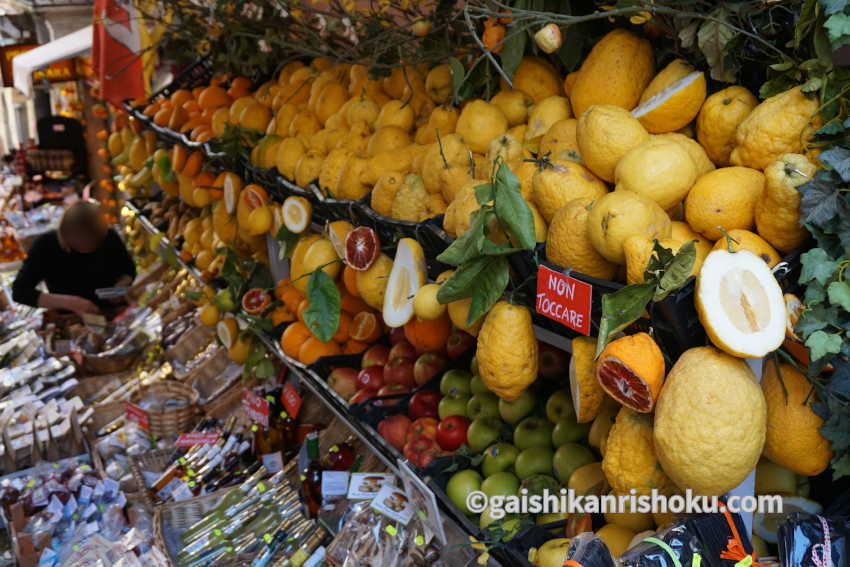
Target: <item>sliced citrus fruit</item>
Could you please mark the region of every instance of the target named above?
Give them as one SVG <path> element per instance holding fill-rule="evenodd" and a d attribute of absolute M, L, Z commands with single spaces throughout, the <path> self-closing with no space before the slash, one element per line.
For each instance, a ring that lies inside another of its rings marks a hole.
<path fill-rule="evenodd" d="M 380 242 L 375 231 L 368 227 L 358 227 L 350 232 L 347 236 L 345 242 L 345 252 L 344 259 L 347 265 L 351 266 L 354 270 L 363 271 L 369 269 L 376 260 L 380 252 Z"/>
<path fill-rule="evenodd" d="M 753 532 L 769 543 L 777 543 L 778 540 L 777 533 L 779 527 L 790 515 L 798 512 L 802 512 L 810 514 L 819 514 L 822 510 L 822 506 L 816 502 L 802 497 L 782 496 L 782 504 L 781 513 L 763 513 L 757 512 L 753 518 Z"/>
<path fill-rule="evenodd" d="M 258 236 L 269 232 L 273 224 L 273 218 L 271 209 L 267 206 L 260 206 L 251 211 L 248 217 L 248 233 L 254 236 Z"/>
<path fill-rule="evenodd" d="M 222 185 L 225 207 L 226 212 L 230 215 L 235 214 L 242 186 L 242 180 L 234 173 L 226 172 Z"/>
<path fill-rule="evenodd" d="M 325 230 L 327 237 L 331 242 L 339 258 L 345 258 L 345 244 L 346 238 L 351 231 L 354 230 L 354 226 L 349 222 L 345 220 L 339 220 L 327 223 Z"/>
<path fill-rule="evenodd" d="M 787 316 L 782 291 L 770 269 L 761 258 L 746 250 L 731 253 L 724 250 L 714 250 L 708 255 L 697 278 L 695 303 L 699 318 L 709 337 L 717 347 L 734 356 L 743 357 L 762 357 L 778 348 L 785 338 Z"/>
<path fill-rule="evenodd" d="M 578 423 L 584 423 L 593 421 L 599 413 L 605 394 L 595 375 L 595 362 L 594 358 L 597 339 L 590 337 L 577 337 L 572 340 L 572 355 L 569 366 L 569 375 L 571 395 Z"/>
<path fill-rule="evenodd" d="M 631 113 L 650 133 L 660 133 L 676 131 L 690 123 L 697 115 L 706 97 L 706 81 L 703 73 L 696 71 L 674 82 L 635 108 Z"/>
<path fill-rule="evenodd" d="M 381 333 L 381 328 L 377 316 L 372 311 L 362 311 L 353 317 L 350 327 L 349 335 L 352 340 L 365 343 L 370 343 L 380 337 Z"/>
<path fill-rule="evenodd" d="M 228 317 L 219 321 L 216 326 L 216 333 L 220 341 L 224 347 L 229 349 L 234 342 L 238 334 L 239 329 L 235 318 L 231 317 Z"/>
<path fill-rule="evenodd" d="M 389 326 L 395 328 L 405 325 L 414 316 L 414 299 L 417 292 L 426 281 L 426 267 L 424 251 L 419 243 L 411 238 L 403 238 L 398 241 L 395 259 L 390 273 L 383 305 L 383 314 L 384 322 Z"/>
<path fill-rule="evenodd" d="M 786 309 L 786 328 L 785 333 L 787 338 L 794 340 L 799 340 L 794 330 L 800 316 L 804 310 L 804 306 L 800 300 L 795 294 L 787 293 L 783 295 Z"/>
<path fill-rule="evenodd" d="M 242 310 L 246 313 L 252 315 L 256 315 L 260 314 L 268 308 L 271 303 L 271 295 L 262 289 L 256 288 L 248 291 L 243 295 L 241 303 Z"/>
<path fill-rule="evenodd" d="M 302 233 L 309 225 L 312 217 L 312 206 L 306 198 L 299 196 L 288 196 L 284 202 L 282 211 L 284 224 L 289 231 L 298 234 Z"/>
<path fill-rule="evenodd" d="M 617 339 L 608 344 L 599 357 L 596 364 L 596 378 L 603 389 L 613 398 L 626 407 L 640 413 L 647 413 L 652 411 L 664 380 L 664 357 L 655 341 L 646 333 L 638 333 Z"/>

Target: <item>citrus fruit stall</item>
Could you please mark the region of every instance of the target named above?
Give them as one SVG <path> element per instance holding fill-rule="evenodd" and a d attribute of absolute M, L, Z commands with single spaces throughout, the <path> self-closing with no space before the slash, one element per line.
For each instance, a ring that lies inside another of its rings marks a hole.
<path fill-rule="evenodd" d="M 672 2 L 555 3 L 529 0 L 431 4 L 393 1 L 368 6 L 246 3 L 237 10 L 211 7 L 210 15 L 177 9 L 185 28 L 159 46 L 164 55 L 189 39 L 204 43 L 159 92 L 111 105 L 110 131 L 103 141 L 118 195 L 117 226 L 143 275 L 139 303 L 166 318 L 177 302 L 222 368 L 239 368 L 227 394 L 265 467 L 287 471 L 314 526 L 309 537 L 284 514 L 264 545 L 250 548 L 255 566 L 292 552 L 291 533 L 309 552 L 283 565 L 516 565 L 597 567 L 619 565 L 844 565 L 850 529 L 850 339 L 850 287 L 844 277 L 850 240 L 850 109 L 847 1 L 736 3 Z M 243 476 L 193 489 L 179 501 L 160 485 L 141 490 L 167 534 L 175 530 L 185 547 L 165 544 L 165 565 L 214 565 L 231 556 L 235 538 L 216 548 L 201 516 L 232 518 L 211 496 L 247 480 Z M 529 497 L 566 503 L 567 497 L 620 507 L 525 509 Z M 205 406 L 189 430 L 235 427 Z M 320 439 L 340 438 L 320 465 L 313 422 L 327 422 Z M 274 450 L 256 449 L 282 432 L 301 432 Z M 381 492 L 364 507 L 354 478 Z M 681 509 L 692 497 L 722 508 Z M 124 420 L 138 425 L 138 400 L 133 398 Z M 258 40 L 226 42 L 228 28 Z M 269 500 L 285 508 L 291 504 L 282 488 Z M 303 563 L 322 544 L 327 557 Z M 272 24 L 283 26 L 279 39 L 263 31 Z M 653 506 L 626 508 L 642 496 Z M 378 477 L 364 476 L 363 457 Z M 360 455 L 356 465 L 337 454 Z"/>

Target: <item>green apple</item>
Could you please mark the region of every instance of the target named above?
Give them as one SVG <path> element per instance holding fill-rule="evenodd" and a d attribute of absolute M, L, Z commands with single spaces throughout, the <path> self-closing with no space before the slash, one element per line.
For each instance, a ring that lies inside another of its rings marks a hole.
<path fill-rule="evenodd" d="M 584 446 L 576 443 L 568 443 L 559 447 L 555 453 L 553 459 L 553 466 L 557 477 L 565 487 L 568 483 L 570 478 L 575 470 L 587 464 L 594 462 L 595 458 L 591 450 Z"/>
<path fill-rule="evenodd" d="M 462 370 L 453 369 L 445 372 L 440 381 L 440 390 L 443 395 L 447 395 L 452 392 L 457 392 L 469 395 L 471 394 L 470 383 L 472 376 L 470 373 Z"/>
<path fill-rule="evenodd" d="M 526 416 L 531 413 L 535 406 L 536 400 L 533 394 L 526 390 L 517 400 L 511 401 L 507 401 L 502 398 L 499 402 L 499 411 L 501 416 L 504 421 L 510 424 L 516 424 Z"/>
<path fill-rule="evenodd" d="M 513 440 L 516 447 L 521 450 L 527 449 L 533 447 L 551 447 L 553 426 L 544 419 L 536 417 L 528 417 L 521 421 L 514 430 Z"/>
<path fill-rule="evenodd" d="M 499 472 L 508 470 L 512 468 L 519 452 L 515 446 L 507 443 L 498 443 L 490 446 L 485 450 L 481 468 L 482 473 L 485 477 L 489 477 Z"/>
<path fill-rule="evenodd" d="M 520 486 L 520 490 L 526 489 L 528 496 L 537 495 L 542 495 L 548 490 L 550 494 L 560 495 L 561 484 L 550 474 L 534 474 L 523 480 Z"/>
<path fill-rule="evenodd" d="M 451 392 L 443 397 L 438 404 L 438 413 L 440 421 L 454 415 L 458 415 L 466 417 L 468 404 L 470 399 L 469 395 L 456 392 Z"/>
<path fill-rule="evenodd" d="M 470 390 L 473 395 L 492 393 L 487 387 L 482 378 L 478 375 L 473 375 L 470 381 Z"/>
<path fill-rule="evenodd" d="M 545 408 L 547 419 L 554 424 L 564 420 L 571 420 L 575 421 L 576 415 L 570 392 L 566 390 L 559 390 L 551 395 L 548 399 Z"/>
<path fill-rule="evenodd" d="M 557 448 L 567 443 L 576 442 L 586 440 L 592 423 L 579 424 L 574 420 L 566 420 L 556 423 L 552 431 L 552 445 Z"/>
<path fill-rule="evenodd" d="M 491 417 L 481 417 L 472 421 L 467 430 L 467 443 L 473 453 L 479 453 L 499 439 L 504 425 L 499 419 Z"/>
<path fill-rule="evenodd" d="M 492 417 L 499 418 L 500 415 L 498 405 L 500 400 L 495 394 L 489 393 L 483 394 L 475 394 L 470 399 L 467 408 L 467 417 L 473 420 L 482 417 Z"/>
<path fill-rule="evenodd" d="M 482 478 L 480 474 L 474 470 L 470 469 L 457 472 L 450 478 L 446 486 L 446 493 L 455 506 L 466 515 L 472 515 L 472 513 L 467 507 L 466 499 L 471 492 L 477 491 L 481 490 Z"/>
<path fill-rule="evenodd" d="M 547 447 L 534 447 L 524 450 L 519 453 L 514 464 L 515 474 L 522 480 L 536 474 L 551 474 L 552 470 L 552 461 L 554 454 L 551 448 Z"/>
<path fill-rule="evenodd" d="M 516 496 L 520 487 L 519 479 L 511 472 L 504 471 L 495 474 L 489 477 L 485 478 L 481 485 L 481 489 L 490 499 L 494 496 Z"/>

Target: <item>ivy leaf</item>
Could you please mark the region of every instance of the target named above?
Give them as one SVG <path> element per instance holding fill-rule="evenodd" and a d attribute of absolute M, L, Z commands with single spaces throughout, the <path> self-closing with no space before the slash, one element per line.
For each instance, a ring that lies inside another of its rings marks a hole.
<path fill-rule="evenodd" d="M 602 313 L 595 357 L 599 356 L 614 334 L 623 330 L 640 317 L 644 312 L 648 303 L 652 298 L 656 287 L 654 283 L 643 283 L 625 286 L 616 292 L 604 295 L 602 299 Z"/>
<path fill-rule="evenodd" d="M 824 22 L 823 26 L 827 31 L 831 43 L 833 48 L 837 48 L 850 42 L 850 16 L 843 13 L 834 13 Z"/>
<path fill-rule="evenodd" d="M 807 285 L 804 293 L 803 302 L 805 305 L 812 306 L 823 302 L 826 298 L 826 293 L 823 286 L 816 281 L 812 281 Z"/>
<path fill-rule="evenodd" d="M 811 334 L 805 342 L 805 344 L 810 350 L 810 355 L 812 360 L 817 360 L 829 354 L 839 354 L 843 343 L 841 335 L 836 333 L 829 333 L 819 330 Z"/>
<path fill-rule="evenodd" d="M 834 281 L 829 286 L 827 290 L 830 303 L 834 305 L 839 305 L 846 311 L 850 312 L 850 285 L 845 281 Z"/>
<path fill-rule="evenodd" d="M 491 309 L 504 293 L 509 281 L 509 265 L 507 259 L 503 256 L 488 257 L 486 264 L 477 277 L 475 290 L 472 296 L 470 307 L 467 317 L 467 325 L 471 326 L 482 316 Z"/>
<path fill-rule="evenodd" d="M 697 34 L 697 41 L 700 51 L 704 54 L 711 70 L 711 77 L 716 80 L 729 83 L 734 82 L 736 78 L 735 69 L 727 66 L 725 59 L 725 47 L 734 39 L 735 33 L 732 28 L 725 24 L 726 11 L 723 7 L 710 14 L 719 21 L 706 21 L 701 25 Z"/>
<path fill-rule="evenodd" d="M 839 146 L 835 146 L 819 154 L 818 159 L 822 162 L 829 165 L 841 178 L 845 182 L 850 182 L 850 150 Z"/>
<path fill-rule="evenodd" d="M 299 235 L 290 231 L 286 226 L 282 225 L 281 226 L 278 232 L 275 236 L 280 245 L 280 250 L 281 258 L 291 256 L 293 250 L 299 239 Z"/>
<path fill-rule="evenodd" d="M 838 190 L 839 178 L 835 172 L 819 171 L 812 180 L 802 185 L 798 189 L 801 194 L 800 208 L 801 212 L 801 221 L 810 224 L 823 228 L 833 218 L 840 215 L 847 207 Z"/>
<path fill-rule="evenodd" d="M 329 342 L 338 329 L 340 318 L 340 307 L 341 303 L 339 291 L 330 276 L 320 269 L 311 272 L 307 287 L 307 298 L 310 306 L 304 311 L 304 320 L 311 333 L 323 342 Z"/>
<path fill-rule="evenodd" d="M 500 224 L 519 242 L 515 243 L 525 249 L 533 249 L 536 243 L 533 217 L 530 208 L 521 194 L 519 182 L 506 163 L 502 163 L 496 173 L 494 187 L 494 199 L 496 216 Z"/>
<path fill-rule="evenodd" d="M 522 60 L 528 36 L 525 32 L 525 28 L 520 28 L 517 26 L 510 26 L 507 31 L 508 38 L 504 41 L 500 55 L 502 67 L 508 77 L 512 77 Z"/>
<path fill-rule="evenodd" d="M 446 304 L 461 299 L 467 298 L 472 296 L 474 292 L 474 288 L 478 285 L 477 279 L 481 273 L 488 265 L 490 261 L 490 257 L 486 256 L 480 256 L 462 265 L 446 280 L 441 285 L 437 295 L 438 301 L 442 304 Z"/>
<path fill-rule="evenodd" d="M 839 269 L 837 263 L 832 260 L 822 248 L 815 248 L 801 255 L 802 268 L 799 283 L 805 284 L 815 280 L 824 287 Z"/>
<path fill-rule="evenodd" d="M 460 236 L 445 250 L 436 259 L 443 263 L 455 266 L 460 266 L 481 254 L 485 239 L 486 241 L 485 229 L 491 216 L 494 214 L 491 208 L 487 207 L 483 207 L 473 214 L 472 221 L 470 228 Z"/>
<path fill-rule="evenodd" d="M 492 183 L 487 183 L 476 186 L 474 189 L 476 195 L 476 199 L 479 205 L 484 205 L 488 203 L 493 200 L 494 191 Z"/>
<path fill-rule="evenodd" d="M 843 11 L 848 4 L 847 0 L 819 0 L 819 2 L 823 8 L 826 15 L 831 15 Z"/>
<path fill-rule="evenodd" d="M 656 302 L 661 301 L 666 298 L 669 294 L 681 288 L 689 278 L 696 258 L 696 253 L 694 243 L 696 241 L 689 241 L 680 248 L 666 269 L 658 282 L 653 298 Z M 660 247 L 657 241 L 655 246 Z"/>
<path fill-rule="evenodd" d="M 830 325 L 836 324 L 838 320 L 837 310 L 834 306 L 816 305 L 806 309 L 799 318 L 794 331 L 803 337 L 807 337 L 814 332 L 819 331 Z"/>
<path fill-rule="evenodd" d="M 826 124 L 818 130 L 816 131 L 816 135 L 834 135 L 839 134 L 843 132 L 845 128 L 842 123 L 838 120 L 833 120 Z"/>

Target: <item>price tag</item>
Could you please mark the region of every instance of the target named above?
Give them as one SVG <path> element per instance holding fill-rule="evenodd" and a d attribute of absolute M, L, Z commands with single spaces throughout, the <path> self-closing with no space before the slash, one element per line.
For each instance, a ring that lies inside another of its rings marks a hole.
<path fill-rule="evenodd" d="M 145 430 L 149 430 L 149 417 L 146 411 L 145 411 L 138 406 L 127 401 L 126 406 L 126 417 L 127 421 L 134 422 L 141 428 Z"/>
<path fill-rule="evenodd" d="M 536 311 L 549 318 L 585 335 L 590 335 L 590 325 L 592 290 L 591 285 L 560 273 L 543 266 L 539 266 L 537 276 Z"/>
<path fill-rule="evenodd" d="M 293 384 L 289 381 L 287 381 L 283 388 L 282 397 L 282 403 L 288 414 L 294 419 L 296 419 L 302 403 L 302 398 L 296 390 Z"/>
<path fill-rule="evenodd" d="M 220 432 L 192 432 L 190 433 L 181 433 L 175 442 L 175 447 L 180 447 L 184 448 L 196 445 L 208 445 L 215 444 L 220 438 Z"/>
<path fill-rule="evenodd" d="M 251 420 L 265 427 L 268 427 L 269 419 L 269 402 L 248 389 L 243 390 L 243 391 L 243 407 L 246 413 Z"/>

